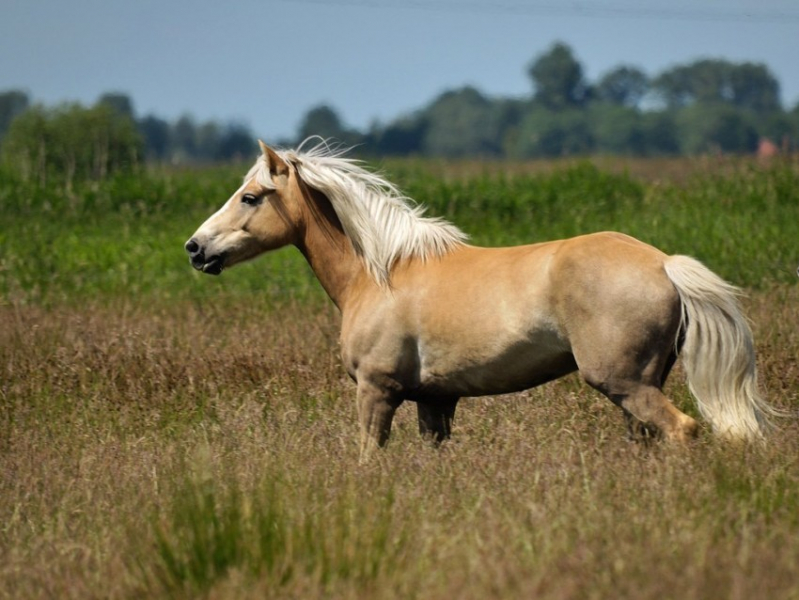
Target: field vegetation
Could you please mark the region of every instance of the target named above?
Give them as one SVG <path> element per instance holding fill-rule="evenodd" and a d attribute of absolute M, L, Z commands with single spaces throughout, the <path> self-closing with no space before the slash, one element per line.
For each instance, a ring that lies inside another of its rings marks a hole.
<path fill-rule="evenodd" d="M 688 448 L 629 443 L 619 411 L 574 376 L 523 393 L 461 402 L 452 440 L 437 450 L 419 440 L 412 407 L 400 408 L 390 446 L 367 465 L 358 466 L 354 388 L 338 362 L 338 318 L 297 251 L 285 249 L 211 279 L 190 270 L 182 243 L 237 187 L 245 166 L 182 170 L 154 168 L 71 185 L 17 180 L 8 172 L 0 180 L 0 532 L 0 598 L 520 598 L 799 598 L 799 425 L 786 418 L 766 445 L 739 446 L 718 441 L 706 431 Z M 406 159 L 379 166 L 410 195 L 464 228 L 478 245 L 520 244 L 608 229 L 628 232 L 671 253 L 691 254 L 748 292 L 744 302 L 755 332 L 762 385 L 775 406 L 799 411 L 799 286 L 799 164 L 788 159 L 767 165 L 738 160 L 571 161 L 538 163 L 426 163 Z M 679 408 L 696 415 L 678 366 L 666 387 Z"/>

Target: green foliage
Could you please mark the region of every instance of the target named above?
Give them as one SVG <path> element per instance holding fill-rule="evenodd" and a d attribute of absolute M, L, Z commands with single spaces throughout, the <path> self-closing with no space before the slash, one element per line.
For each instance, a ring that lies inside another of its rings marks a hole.
<path fill-rule="evenodd" d="M 41 179 L 45 180 L 49 175 L 41 173 L 49 168 L 53 170 L 70 169 L 71 162 L 80 163 L 82 152 L 75 152 L 75 157 L 69 156 L 69 149 L 64 148 L 62 138 L 67 137 L 77 144 L 84 144 L 85 140 L 74 137 L 76 132 L 94 137 L 95 147 L 104 136 L 117 142 L 121 137 L 130 138 L 122 144 L 136 149 L 133 158 L 124 159 L 134 164 L 142 162 L 168 162 L 174 164 L 185 164 L 239 161 L 253 155 L 256 148 L 255 139 L 246 126 L 237 122 L 222 123 L 211 121 L 199 123 L 189 115 L 183 115 L 172 123 L 153 115 L 137 119 L 132 99 L 124 93 L 110 92 L 101 95 L 93 108 L 85 109 L 78 105 L 64 105 L 50 109 L 39 105 L 28 110 L 30 102 L 26 93 L 18 91 L 0 92 L 0 142 L 13 121 L 20 115 L 18 136 L 25 137 L 28 141 L 16 140 L 14 152 L 20 150 L 23 154 L 12 160 L 11 172 L 23 167 L 25 174 L 38 170 Z M 49 152 L 57 157 L 47 155 L 48 149 L 41 150 L 43 139 L 50 146 L 57 141 L 61 146 Z M 345 142 L 354 143 L 356 138 L 345 138 Z M 111 161 L 115 150 L 110 147 Z M 105 127 L 108 132 L 96 131 Z M 50 167 L 41 166 L 50 161 Z"/>
<path fill-rule="evenodd" d="M 485 156 L 502 156 L 502 142 L 500 137 L 503 130 L 500 121 L 502 117 L 501 109 L 471 86 L 463 89 L 444 93 L 425 110 L 425 118 L 428 124 L 423 138 L 422 149 L 426 154 L 452 157 Z"/>
<path fill-rule="evenodd" d="M 16 90 L 12 90 L 6 92 L 0 93 L 0 141 L 4 137 L 11 123 L 16 117 L 27 109 L 30 104 L 30 100 L 28 94 L 24 92 Z"/>
<path fill-rule="evenodd" d="M 619 155 L 627 153 L 638 155 L 648 155 L 648 142 L 642 114 L 634 109 L 619 104 L 607 103 L 598 105 L 590 109 L 589 121 L 592 126 L 595 143 L 595 151 L 599 153 Z"/>
<path fill-rule="evenodd" d="M 384 490 L 380 497 L 367 500 L 350 487 L 332 496 L 325 492 L 293 498 L 298 493 L 274 475 L 266 475 L 257 487 L 246 491 L 236 480 L 219 481 L 209 475 L 190 478 L 175 491 L 172 505 L 166 513 L 155 517 L 155 529 L 157 561 L 153 569 L 159 589 L 172 593 L 178 591 L 192 595 L 205 592 L 236 570 L 276 591 L 292 582 L 294 577 L 313 578 L 322 589 L 339 581 L 355 582 L 364 585 L 391 571 L 396 558 L 402 552 L 401 533 L 394 532 L 391 513 L 394 502 L 393 490 Z M 294 505 L 304 507 L 298 512 Z M 324 490 L 322 481 L 318 489 Z"/>
<path fill-rule="evenodd" d="M 729 106 L 717 105 L 696 104 L 680 110 L 676 120 L 683 154 L 692 155 L 704 153 L 749 153 L 755 151 L 759 137 L 749 115 Z"/>
<path fill-rule="evenodd" d="M 108 92 L 101 95 L 97 102 L 97 105 L 106 106 L 110 108 L 119 114 L 127 117 L 131 119 L 135 119 L 135 113 L 132 100 L 128 95 L 118 92 Z"/>
<path fill-rule="evenodd" d="M 724 103 L 744 109 L 765 112 L 780 110 L 779 83 L 764 65 L 745 62 L 737 64 L 724 60 L 703 59 L 686 65 L 677 66 L 664 72 L 653 81 L 653 88 L 670 107 L 682 107 L 697 103 L 710 105 Z"/>
<path fill-rule="evenodd" d="M 781 110 L 778 81 L 764 65 L 716 60 L 702 60 L 673 68 L 652 79 L 636 67 L 620 66 L 610 70 L 594 85 L 585 79 L 581 65 L 567 45 L 558 42 L 532 62 L 528 71 L 534 85 L 534 94 L 526 99 L 488 98 L 472 87 L 444 92 L 429 105 L 414 114 L 375 128 L 362 138 L 366 151 L 378 155 L 401 155 L 418 154 L 456 158 L 472 156 L 498 156 L 514 158 L 586 155 L 593 153 L 644 156 L 714 153 L 745 154 L 755 152 L 759 139 L 766 136 L 788 150 L 799 145 L 799 121 L 794 114 Z"/>
<path fill-rule="evenodd" d="M 628 107 L 637 107 L 649 89 L 649 81 L 645 73 L 636 67 L 626 66 L 619 66 L 606 73 L 598 82 L 594 92 L 597 99 L 616 105 Z"/>
<path fill-rule="evenodd" d="M 25 182 L 34 181 L 45 187 L 50 182 L 56 182 L 70 189 L 75 181 L 103 181 L 115 173 L 135 170 L 141 157 L 142 149 L 141 139 L 132 120 L 106 104 L 87 109 L 72 103 L 55 109 L 46 109 L 40 106 L 29 109 L 17 117 L 12 123 L 2 145 L 2 161 L 5 169 Z"/>
<path fill-rule="evenodd" d="M 259 298 L 259 302 L 322 301 L 324 294 L 299 252 L 289 249 L 271 253 L 215 279 L 191 270 L 182 245 L 192 232 L 229 197 L 240 181 L 241 168 L 226 167 L 217 169 L 150 171 L 137 174 L 117 174 L 101 183 L 77 183 L 71 191 L 51 183 L 46 186 L 4 179 L 0 191 L 0 303 L 82 303 L 85 299 L 152 298 L 160 302 L 220 303 L 234 297 Z M 524 244 L 603 230 L 621 230 L 673 253 L 692 254 L 737 285 L 758 286 L 795 281 L 796 257 L 794 240 L 799 237 L 799 176 L 795 168 L 783 163 L 766 169 L 744 166 L 725 173 L 700 175 L 679 184 L 641 182 L 628 176 L 610 173 L 585 162 L 545 174 L 506 176 L 475 173 L 466 178 L 447 179 L 432 174 L 419 162 L 391 163 L 389 176 L 410 196 L 428 206 L 428 213 L 446 217 L 472 236 L 474 243 L 491 246 Z"/>
<path fill-rule="evenodd" d="M 544 108 L 537 107 L 527 112 L 524 117 L 519 128 L 519 135 L 513 156 L 520 158 L 533 158 L 551 156 L 586 156 L 591 152 L 594 146 L 594 141 L 587 115 L 583 110 L 564 110 L 553 112 Z"/>
<path fill-rule="evenodd" d="M 582 106 L 588 97 L 588 85 L 584 78 L 582 67 L 573 55 L 571 48 L 559 42 L 554 44 L 551 48 L 533 61 L 528 69 L 528 73 L 534 85 L 534 101 L 551 110 L 559 110 Z"/>
<path fill-rule="evenodd" d="M 164 522 L 156 523 L 157 555 L 161 563 L 156 567 L 156 575 L 161 586 L 169 590 L 204 591 L 235 568 L 242 569 L 252 576 L 266 574 L 280 581 L 290 574 L 287 558 L 287 532 L 282 501 L 271 485 L 255 494 L 245 495 L 234 485 L 224 488 L 209 481 L 189 481 L 175 493 L 173 505 Z"/>
<path fill-rule="evenodd" d="M 241 168 L 223 167 L 180 171 L 145 171 L 135 174 L 116 174 L 100 184 L 93 182 L 77 182 L 72 190 L 51 182 L 44 186 L 6 178 L 0 186 L 0 201 L 6 209 L 0 214 L 0 297 L 22 299 L 26 302 L 82 302 L 81 298 L 158 297 L 202 300 L 210 294 L 259 294 L 265 299 L 289 300 L 295 297 L 312 298 L 321 293 L 298 252 L 287 251 L 271 254 L 258 263 L 240 266 L 241 277 L 212 279 L 191 271 L 182 245 L 197 226 L 222 205 L 240 183 Z"/>
<path fill-rule="evenodd" d="M 359 134 L 353 130 L 346 128 L 338 114 L 334 109 L 327 105 L 320 105 L 308 111 L 298 129 L 298 144 L 306 139 L 315 136 L 330 140 L 337 143 L 342 143 L 346 145 L 356 145 L 360 138 Z"/>
<path fill-rule="evenodd" d="M 508 177 L 483 175 L 446 183 L 437 178 L 399 173 L 399 178 L 408 194 L 429 206 L 430 213 L 446 216 L 471 235 L 474 242 L 483 245 L 511 245 L 562 238 L 603 230 L 623 231 L 670 253 L 690 254 L 705 262 L 724 277 L 738 285 L 760 287 L 775 282 L 794 282 L 797 257 L 792 239 L 799 234 L 799 172 L 789 164 L 779 164 L 767 169 L 744 166 L 729 173 L 696 175 L 684 184 L 643 183 L 628 176 L 604 172 L 586 161 L 568 168 L 541 175 Z"/>
<path fill-rule="evenodd" d="M 674 115 L 670 112 L 649 112 L 641 114 L 641 125 L 643 129 L 646 141 L 646 156 L 654 156 L 669 155 L 673 156 L 679 154 L 679 149 L 680 139 L 674 121 Z"/>
<path fill-rule="evenodd" d="M 365 139 L 365 143 L 370 151 L 376 154 L 394 156 L 401 156 L 416 155 L 421 153 L 424 138 L 427 127 L 427 122 L 423 115 L 415 115 L 402 117 L 385 126 L 375 125 Z"/>

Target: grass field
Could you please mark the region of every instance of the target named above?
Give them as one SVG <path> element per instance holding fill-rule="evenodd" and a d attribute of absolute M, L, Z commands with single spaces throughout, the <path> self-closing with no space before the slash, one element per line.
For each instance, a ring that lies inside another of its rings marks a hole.
<path fill-rule="evenodd" d="M 573 376 L 514 396 L 465 400 L 458 409 L 453 440 L 437 451 L 417 439 L 414 407 L 401 406 L 390 446 L 368 465 L 358 467 L 354 388 L 340 366 L 337 350 L 338 318 L 296 251 L 284 250 L 211 279 L 191 272 L 181 247 L 189 233 L 237 187 L 243 168 L 156 173 L 66 192 L 28 188 L 5 178 L 0 185 L 0 564 L 0 598 L 436 598 L 799 598 L 799 425 L 787 419 L 766 446 L 734 446 L 716 440 L 706 430 L 691 448 L 631 444 L 617 409 Z M 799 410 L 799 291 L 795 271 L 799 258 L 799 165 L 788 163 L 765 167 L 739 161 L 681 164 L 588 162 L 538 165 L 388 163 L 384 168 L 408 193 L 469 231 L 475 243 L 497 245 L 549 239 L 604 229 L 627 231 L 670 252 L 692 254 L 750 293 L 744 302 L 756 337 L 762 383 L 774 405 Z M 678 365 L 666 389 L 680 408 L 696 416 Z"/>

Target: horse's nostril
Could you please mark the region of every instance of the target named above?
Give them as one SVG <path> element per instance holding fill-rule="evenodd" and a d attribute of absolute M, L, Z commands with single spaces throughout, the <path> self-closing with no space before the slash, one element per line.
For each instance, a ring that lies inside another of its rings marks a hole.
<path fill-rule="evenodd" d="M 198 243 L 192 238 L 185 245 L 186 251 L 190 254 L 196 254 L 200 248 Z"/>

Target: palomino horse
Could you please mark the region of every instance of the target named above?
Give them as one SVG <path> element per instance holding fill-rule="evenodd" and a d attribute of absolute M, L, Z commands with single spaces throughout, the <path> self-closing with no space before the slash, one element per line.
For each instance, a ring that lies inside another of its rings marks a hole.
<path fill-rule="evenodd" d="M 758 394 L 752 335 L 736 299 L 737 290 L 692 258 L 667 255 L 653 247 L 620 233 L 600 233 L 518 247 L 484 248 L 467 245 L 464 233 L 445 221 L 427 217 L 389 182 L 321 144 L 308 151 L 275 151 L 261 142 L 262 154 L 231 198 L 197 230 L 185 246 L 194 268 L 210 274 L 290 243 L 301 251 L 342 316 L 341 351 L 345 367 L 357 386 L 361 458 L 387 442 L 395 410 L 405 400 L 416 401 L 420 432 L 439 441 L 449 437 L 456 404 L 461 397 L 522 391 L 578 370 L 586 382 L 622 408 L 632 432 L 656 431 L 667 440 L 684 441 L 697 435 L 697 421 L 677 409 L 660 391 L 679 351 L 699 411 L 719 435 L 748 439 L 761 437 L 768 414 L 775 412 Z"/>

